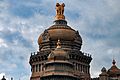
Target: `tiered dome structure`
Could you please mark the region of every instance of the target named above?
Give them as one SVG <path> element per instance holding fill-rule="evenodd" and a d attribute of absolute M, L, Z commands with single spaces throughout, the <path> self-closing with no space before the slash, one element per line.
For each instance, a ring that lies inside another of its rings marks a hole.
<path fill-rule="evenodd" d="M 61 45 L 60 40 L 58 40 L 56 49 L 49 54 L 48 58 L 48 62 L 46 62 L 44 66 L 45 68 L 44 74 L 41 76 L 41 80 L 79 80 L 79 77 L 74 75 L 73 72 L 74 74 L 73 70 L 74 72 L 74 65 L 70 62 L 68 61 L 69 57 L 68 53 L 62 49 Z"/>
<path fill-rule="evenodd" d="M 82 44 L 82 40 L 81 36 L 80 36 L 78 31 L 76 31 L 69 26 L 67 25 L 67 21 L 65 20 L 64 11 L 65 4 L 64 3 L 62 4 L 57 3 L 56 6 L 56 14 L 54 24 L 43 32 L 39 37 L 38 39 L 39 51 L 36 53 L 32 53 L 30 57 L 30 61 L 31 69 L 32 72 L 30 80 L 53 80 L 51 79 L 58 80 L 79 80 L 83 79 L 86 80 L 90 80 L 90 73 L 89 71 L 90 67 L 90 63 L 92 59 L 90 55 L 81 51 L 80 52 Z"/>

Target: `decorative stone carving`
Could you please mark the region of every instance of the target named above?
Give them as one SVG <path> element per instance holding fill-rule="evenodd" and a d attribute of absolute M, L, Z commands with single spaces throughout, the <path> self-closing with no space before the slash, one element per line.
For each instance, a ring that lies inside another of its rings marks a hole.
<path fill-rule="evenodd" d="M 42 40 L 44 41 L 48 41 L 50 37 L 50 36 L 47 30 L 45 30 L 42 36 Z"/>
<path fill-rule="evenodd" d="M 78 31 L 74 32 L 76 33 L 75 40 L 78 40 L 80 36 Z"/>
<path fill-rule="evenodd" d="M 56 14 L 59 15 L 63 15 L 64 14 L 64 10 L 65 4 L 63 3 L 60 5 L 58 2 L 56 5 Z"/>

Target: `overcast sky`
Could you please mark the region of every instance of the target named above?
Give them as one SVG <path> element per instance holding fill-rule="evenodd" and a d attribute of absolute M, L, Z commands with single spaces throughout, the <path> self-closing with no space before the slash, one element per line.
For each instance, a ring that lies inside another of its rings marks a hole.
<path fill-rule="evenodd" d="M 37 41 L 39 35 L 46 29 L 53 24 L 55 13 L 55 8 L 56 0 L 5 0 L 0 0 L 0 77 L 5 74 L 9 80 L 11 76 L 12 77 L 16 80 L 29 80 L 30 74 L 31 74 L 30 70 L 29 59 L 31 52 L 35 52 L 38 50 L 38 46 Z M 120 68 L 120 58 L 119 60 L 120 54 L 120 0 L 57 0 L 57 1 L 61 3 L 64 2 L 66 6 L 65 7 L 65 14 L 68 25 L 75 29 L 76 30 L 78 30 L 83 40 L 82 51 L 89 53 L 92 55 L 93 59 L 91 63 L 91 76 L 93 77 L 97 77 L 100 72 L 102 67 L 106 67 L 108 70 L 111 66 L 112 64 L 112 60 L 114 57 L 117 63 L 116 65 Z"/>

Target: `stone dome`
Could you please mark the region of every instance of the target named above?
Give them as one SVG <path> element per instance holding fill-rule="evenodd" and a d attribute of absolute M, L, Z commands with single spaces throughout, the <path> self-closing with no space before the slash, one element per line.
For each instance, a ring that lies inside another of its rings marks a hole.
<path fill-rule="evenodd" d="M 110 69 L 109 69 L 107 73 L 112 76 L 119 75 L 120 75 L 120 69 L 114 64 L 116 63 L 114 59 L 112 63 L 113 64 Z"/>
<path fill-rule="evenodd" d="M 48 59 L 49 60 L 68 60 L 69 57 L 67 52 L 62 49 L 61 46 L 60 40 L 58 40 L 56 49 L 49 54 Z"/>
<path fill-rule="evenodd" d="M 80 36 L 78 31 L 76 31 L 69 26 L 68 26 L 66 21 L 64 20 L 58 20 L 54 21 L 55 24 L 51 26 L 51 27 L 47 29 L 39 36 L 38 41 L 38 43 L 41 47 L 43 44 L 43 43 L 51 41 L 57 41 L 59 39 L 62 41 L 76 42 L 78 45 L 79 49 L 80 49 L 82 44 L 82 40 L 81 36 Z"/>

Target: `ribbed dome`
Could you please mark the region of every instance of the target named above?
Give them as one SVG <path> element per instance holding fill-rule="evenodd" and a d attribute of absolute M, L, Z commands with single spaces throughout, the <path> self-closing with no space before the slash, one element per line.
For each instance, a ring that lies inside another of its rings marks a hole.
<path fill-rule="evenodd" d="M 113 66 L 108 70 L 108 74 L 111 76 L 120 75 L 120 69 L 117 68 L 117 66 Z"/>
<path fill-rule="evenodd" d="M 70 29 L 62 28 L 60 28 L 64 26 L 56 26 L 56 28 L 52 29 L 49 28 L 47 31 L 49 35 L 49 37 L 51 40 L 55 40 L 59 39 L 64 40 L 74 41 L 75 39 L 76 34 L 74 30 Z M 45 36 L 42 36 L 46 33 L 44 33 L 39 37 L 38 42 L 39 46 L 43 41 L 43 37 Z"/>
<path fill-rule="evenodd" d="M 55 48 L 55 44 L 59 38 L 62 42 L 62 45 L 64 49 L 69 49 L 80 50 L 81 48 L 82 43 L 82 39 L 81 36 L 80 36 L 78 31 L 76 31 L 69 26 L 67 25 L 67 21 L 65 19 L 64 13 L 64 9 L 65 5 L 63 4 L 60 5 L 58 2 L 56 5 L 56 14 L 55 18 L 54 25 L 53 25 L 47 29 L 39 36 L 38 41 L 39 46 L 39 50 L 46 50 L 50 49 L 54 50 Z"/>
<path fill-rule="evenodd" d="M 76 31 L 67 25 L 67 22 L 64 20 L 56 20 L 54 25 L 49 28 L 48 29 L 44 31 L 45 32 L 41 34 L 38 39 L 38 44 L 40 45 L 44 43 L 44 42 L 53 41 L 57 41 L 59 39 L 63 41 L 70 41 L 75 42 L 76 41 L 81 47 L 82 43 L 82 39 L 78 32 L 79 31 Z"/>

